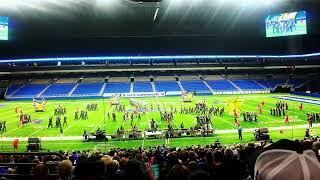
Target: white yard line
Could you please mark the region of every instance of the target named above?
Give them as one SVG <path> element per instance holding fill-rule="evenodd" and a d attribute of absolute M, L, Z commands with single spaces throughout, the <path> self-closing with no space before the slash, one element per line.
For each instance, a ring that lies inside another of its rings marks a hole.
<path fill-rule="evenodd" d="M 234 128 L 236 127 L 232 124 L 224 120 L 218 116 L 212 116 L 217 119 L 218 119 L 218 120 L 223 122 L 229 125 Z M 214 123 L 214 122 L 213 121 L 213 123 Z"/>
<path fill-rule="evenodd" d="M 62 136 L 60 137 L 40 137 L 42 141 L 43 140 L 47 141 L 66 140 L 81 140 L 84 138 L 81 136 Z M 298 125 L 294 126 L 290 126 L 276 127 L 268 128 L 269 131 L 279 130 L 294 129 L 303 129 L 308 128 L 308 125 Z M 237 133 L 237 129 L 231 129 L 227 130 L 215 130 L 215 134 L 224 134 Z M 11 141 L 17 137 L 3 137 L 3 141 Z M 254 132 L 255 129 L 258 129 L 256 128 L 249 128 L 247 129 L 243 129 L 243 132 Z M 28 138 L 26 137 L 22 137 L 18 139 L 21 141 L 27 141 Z M 314 124 L 313 127 L 314 128 L 316 127 L 320 127 L 320 124 Z"/>
<path fill-rule="evenodd" d="M 27 137 L 29 137 L 33 135 L 34 134 L 35 134 L 40 131 L 44 129 L 44 127 L 40 128 L 32 133 L 26 136 Z"/>
<path fill-rule="evenodd" d="M 14 129 L 4 133 L 3 135 L 5 135 L 9 133 L 13 132 L 23 127 L 24 126 L 20 126 Z M 6 124 L 10 124 L 17 121 L 13 120 L 11 121 L 10 121 Z"/>

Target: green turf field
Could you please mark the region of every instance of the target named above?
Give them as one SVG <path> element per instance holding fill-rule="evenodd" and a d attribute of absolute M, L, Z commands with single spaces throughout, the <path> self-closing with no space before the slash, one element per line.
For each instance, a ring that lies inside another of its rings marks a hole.
<path fill-rule="evenodd" d="M 7 121 L 7 131 L 2 134 L 3 141 L 0 147 L 4 151 L 12 151 L 11 141 L 7 138 L 40 137 L 49 137 L 54 140 L 42 141 L 42 148 L 46 150 L 68 150 L 89 149 L 109 147 L 133 147 L 158 145 L 163 144 L 163 140 L 159 139 L 116 141 L 110 141 L 106 143 L 85 143 L 80 140 L 71 140 L 71 137 L 82 136 L 84 128 L 89 132 L 95 132 L 98 128 L 102 129 L 106 129 L 107 134 L 114 134 L 117 129 L 121 125 L 124 113 L 121 112 L 117 113 L 117 121 L 114 122 L 106 116 L 107 112 L 113 112 L 115 107 L 110 107 L 109 99 L 92 99 L 88 100 L 48 100 L 46 112 L 35 112 L 31 101 L 16 101 L 8 102 L 2 101 L 0 109 L 0 121 Z M 162 97 L 134 98 L 146 104 L 148 108 L 152 103 L 155 108 L 160 104 L 160 107 L 165 106 L 169 112 L 171 104 L 178 110 L 178 114 L 174 114 L 173 127 L 178 128 L 182 121 L 187 129 L 196 124 L 196 114 L 179 114 L 180 106 L 185 107 L 194 106 L 194 102 L 206 100 L 208 107 L 214 106 L 225 107 L 226 111 L 224 117 L 216 116 L 212 116 L 212 127 L 218 131 L 213 137 L 197 137 L 175 138 L 171 139 L 170 146 L 183 146 L 195 144 L 205 145 L 211 143 L 218 139 L 225 144 L 253 141 L 253 132 L 244 132 L 244 138 L 241 142 L 237 138 L 237 127 L 234 126 L 234 116 L 228 114 L 227 100 L 238 98 L 241 102 L 241 111 L 259 112 L 256 105 L 264 100 L 265 104 L 263 111 L 263 115 L 258 115 L 258 122 L 243 122 L 243 115 L 238 118 L 241 125 L 245 131 L 251 128 L 266 127 L 270 128 L 270 135 L 273 140 L 284 138 L 303 138 L 305 130 L 307 126 L 306 115 L 307 112 L 319 112 L 320 110 L 318 105 L 304 103 L 302 112 L 298 108 L 300 102 L 288 101 L 289 110 L 287 112 L 290 118 L 289 124 L 284 124 L 285 118 L 270 116 L 270 108 L 274 108 L 278 100 L 270 96 L 283 96 L 289 94 L 254 94 L 250 95 L 228 95 L 198 96 L 194 97 L 192 103 L 181 103 L 180 97 Z M 53 115 L 54 108 L 59 105 L 67 107 L 68 126 L 63 127 L 63 134 L 60 134 L 59 128 L 47 128 L 48 124 L 48 118 Z M 142 116 L 140 123 L 136 118 L 133 122 L 138 125 L 139 130 L 144 130 L 148 128 L 148 122 L 153 118 L 160 125 L 161 130 L 167 128 L 166 122 L 160 120 L 159 112 L 149 112 Z M 18 126 L 18 114 L 14 112 L 16 107 L 20 108 L 23 112 L 31 115 L 31 119 L 43 119 L 43 124 L 29 124 L 22 126 Z M 98 111 L 93 111 L 88 114 L 89 120 L 74 120 L 74 113 L 76 109 L 85 110 L 87 103 L 98 103 Z M 121 104 L 125 104 L 127 109 L 133 109 L 129 102 L 129 98 L 124 99 L 120 99 Z M 23 139 L 20 143 L 19 151 L 24 151 L 26 143 Z M 314 127 L 312 132 L 315 136 L 319 133 L 318 128 Z M 130 129 L 130 119 L 124 125 L 125 129 Z M 281 134 L 279 129 L 284 129 L 284 133 Z"/>

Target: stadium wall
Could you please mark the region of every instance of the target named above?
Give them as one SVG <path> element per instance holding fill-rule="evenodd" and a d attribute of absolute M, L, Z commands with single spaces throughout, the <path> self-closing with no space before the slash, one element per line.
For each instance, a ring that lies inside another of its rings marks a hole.
<path fill-rule="evenodd" d="M 169 92 L 165 92 L 149 93 L 121 93 L 124 94 L 119 96 L 121 97 L 154 97 L 158 95 L 159 96 L 180 96 L 182 92 L 183 91 L 167 91 Z M 98 95 L 94 96 L 69 96 L 71 97 L 66 96 L 62 97 L 63 96 L 58 96 L 38 97 L 39 98 L 44 98 L 48 100 L 66 100 L 85 99 L 97 99 L 108 98 L 112 97 L 112 94 L 107 93 L 101 96 Z M 204 92 L 196 93 L 196 95 L 207 96 L 214 95 L 233 94 L 265 94 L 270 93 L 270 90 L 264 90 L 262 91 L 216 91 L 212 93 L 210 92 Z M 14 97 L 6 96 L 5 99 L 7 101 L 15 101 L 28 100 L 32 100 L 36 97 Z M 114 93 L 114 95 L 119 95 L 119 93 Z M 142 94 L 147 94 L 145 95 Z"/>
<path fill-rule="evenodd" d="M 289 93 L 291 94 L 303 96 L 315 97 L 320 98 L 320 94 L 314 93 L 309 93 L 301 92 L 293 91 Z"/>

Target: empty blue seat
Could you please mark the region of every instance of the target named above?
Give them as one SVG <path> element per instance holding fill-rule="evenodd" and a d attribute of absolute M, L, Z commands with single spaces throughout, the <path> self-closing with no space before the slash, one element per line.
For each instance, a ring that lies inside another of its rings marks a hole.
<path fill-rule="evenodd" d="M 149 82 L 134 82 L 134 88 L 133 86 L 134 90 L 132 91 L 137 92 L 153 92 L 151 83 Z"/>
<path fill-rule="evenodd" d="M 104 92 L 107 93 L 129 93 L 130 91 L 130 83 L 128 82 L 111 82 L 107 83 L 107 84 Z"/>
<path fill-rule="evenodd" d="M 237 91 L 238 89 L 234 87 L 231 83 L 226 80 L 208 80 L 207 82 L 209 85 L 213 90 L 222 91 Z"/>
<path fill-rule="evenodd" d="M 32 84 L 28 84 L 23 87 L 13 95 L 17 96 L 35 96 L 45 89 L 47 85 Z"/>
<path fill-rule="evenodd" d="M 306 82 L 306 80 L 300 79 L 293 79 L 289 81 L 288 85 L 293 85 L 294 88 L 299 86 Z"/>
<path fill-rule="evenodd" d="M 53 84 L 41 95 L 46 96 L 63 95 L 67 95 L 72 89 L 75 85 L 76 84 Z"/>
<path fill-rule="evenodd" d="M 271 88 L 271 89 L 275 87 L 277 84 L 282 85 L 286 83 L 286 80 L 279 80 L 275 79 L 269 80 L 264 80 L 258 79 L 260 80 L 254 80 L 259 83 L 265 87 L 267 88 Z"/>
<path fill-rule="evenodd" d="M 209 91 L 208 87 L 203 83 L 203 81 L 198 80 L 195 80 L 191 81 L 181 81 L 181 85 L 182 85 L 185 91 L 193 91 L 200 92 Z"/>
<path fill-rule="evenodd" d="M 267 88 L 271 88 L 268 82 L 268 81 L 261 79 L 257 79 L 259 80 L 255 80 L 256 82 Z"/>
<path fill-rule="evenodd" d="M 273 88 L 277 85 L 284 85 L 285 84 L 287 80 L 283 80 L 273 79 L 271 80 L 267 80 L 271 88 Z"/>
<path fill-rule="evenodd" d="M 176 81 L 159 81 L 155 82 L 155 87 L 157 92 L 161 92 L 174 91 L 181 91 L 181 89 L 177 83 Z"/>
<path fill-rule="evenodd" d="M 233 80 L 232 82 L 237 85 L 240 89 L 247 90 L 262 90 L 265 89 L 253 81 L 251 80 Z"/>
<path fill-rule="evenodd" d="M 82 83 L 81 85 L 80 83 L 74 91 L 73 94 L 79 95 L 82 94 L 99 94 L 101 89 L 103 85 L 103 83 Z"/>
<path fill-rule="evenodd" d="M 10 95 L 11 95 L 21 87 L 21 85 L 13 85 L 7 89 L 7 93 L 5 94 Z"/>

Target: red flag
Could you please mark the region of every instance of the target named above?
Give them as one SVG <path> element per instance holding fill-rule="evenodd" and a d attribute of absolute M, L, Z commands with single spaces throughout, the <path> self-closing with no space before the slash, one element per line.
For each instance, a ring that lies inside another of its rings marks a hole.
<path fill-rule="evenodd" d="M 239 126 L 240 125 L 237 119 L 235 118 L 234 122 L 234 126 Z"/>
<path fill-rule="evenodd" d="M 289 122 L 289 118 L 287 114 L 285 117 L 285 123 L 288 124 Z"/>
<path fill-rule="evenodd" d="M 234 109 L 234 116 L 237 117 L 238 115 L 236 109 Z"/>

